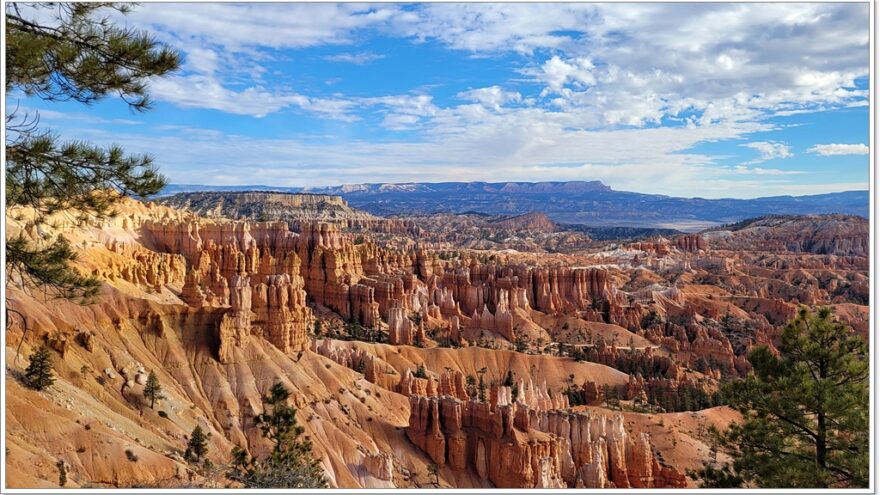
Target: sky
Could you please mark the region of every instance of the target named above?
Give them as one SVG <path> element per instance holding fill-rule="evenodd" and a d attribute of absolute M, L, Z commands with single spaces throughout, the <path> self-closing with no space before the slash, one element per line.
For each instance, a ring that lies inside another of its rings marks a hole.
<path fill-rule="evenodd" d="M 7 96 L 7 103 L 40 112 L 41 122 L 66 138 L 122 144 L 128 151 L 150 153 L 172 184 L 315 186 L 386 182 L 599 180 L 618 190 L 707 198 L 812 194 L 869 188 L 869 8 L 867 3 L 789 4 L 655 4 L 277 4 L 145 3 L 116 21 L 146 31 L 183 54 L 183 68 L 173 75 L 148 82 L 156 106 L 147 113 L 134 113 L 117 97 L 89 106 Z"/>

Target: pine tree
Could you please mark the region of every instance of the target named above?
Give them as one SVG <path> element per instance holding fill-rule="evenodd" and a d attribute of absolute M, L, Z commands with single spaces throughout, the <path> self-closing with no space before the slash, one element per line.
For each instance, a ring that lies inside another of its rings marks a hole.
<path fill-rule="evenodd" d="M 688 470 L 687 474 L 692 478 L 699 480 L 699 488 L 741 488 L 745 480 L 734 472 L 730 464 L 725 464 L 717 468 L 710 463 L 704 463 L 701 469 L 694 471 Z"/>
<path fill-rule="evenodd" d="M 477 393 L 477 380 L 475 376 L 468 374 L 465 379 L 467 392 L 469 397 L 472 398 L 476 397 Z"/>
<path fill-rule="evenodd" d="M 616 386 L 610 386 L 606 385 L 604 389 L 605 395 L 605 400 L 608 407 L 612 409 L 620 409 L 620 404 L 618 394 L 618 390 Z"/>
<path fill-rule="evenodd" d="M 197 425 L 190 435 L 184 457 L 188 460 L 193 460 L 196 462 L 200 462 L 202 458 L 207 454 L 207 441 L 211 434 L 205 434 L 200 425 Z"/>
<path fill-rule="evenodd" d="M 484 367 L 477 371 L 479 375 L 478 385 L 477 390 L 478 388 L 478 400 L 481 402 L 486 402 L 486 396 L 487 386 L 484 379 L 484 375 L 488 370 L 488 368 Z"/>
<path fill-rule="evenodd" d="M 435 463 L 429 463 L 427 466 L 428 475 L 434 477 L 434 486 L 439 486 L 439 476 L 440 470 L 439 466 Z"/>
<path fill-rule="evenodd" d="M 869 370 L 866 340 L 832 318 L 831 311 L 826 307 L 813 314 L 804 308 L 783 330 L 778 356 L 765 346 L 755 348 L 747 356 L 754 370 L 745 378 L 728 383 L 723 387 L 724 397 L 728 404 L 743 414 L 743 422 L 732 425 L 720 439 L 721 444 L 735 460 L 732 467 L 736 475 L 759 487 L 867 487 L 869 479 Z"/>
<path fill-rule="evenodd" d="M 413 376 L 417 378 L 427 379 L 427 371 L 425 366 L 422 362 L 417 368 Z"/>
<path fill-rule="evenodd" d="M 6 93 L 35 96 L 47 101 L 73 101 L 90 104 L 116 94 L 132 109 L 143 112 L 151 106 L 146 83 L 151 77 L 166 75 L 180 66 L 180 57 L 176 52 L 160 44 L 145 32 L 115 25 L 105 13 L 114 10 L 125 14 L 130 10 L 129 4 L 81 3 L 6 4 Z M 90 215 L 103 216 L 111 213 L 113 204 L 123 196 L 147 196 L 157 192 L 166 184 L 148 155 L 126 155 L 118 145 L 104 148 L 80 141 L 62 142 L 57 134 L 39 130 L 39 114 L 18 114 L 18 105 L 7 105 L 6 122 L 6 207 L 32 207 L 31 224 L 42 225 L 49 214 L 65 209 L 83 219 Z M 76 258 L 63 237 L 35 242 L 20 235 L 6 239 L 7 270 L 23 284 L 38 285 L 54 296 L 87 300 L 98 292 L 98 282 L 71 269 L 69 264 Z"/>
<path fill-rule="evenodd" d="M 33 352 L 29 358 L 30 362 L 25 372 L 25 384 L 29 387 L 36 390 L 42 390 L 50 386 L 54 383 L 55 379 L 53 375 L 53 364 L 50 350 L 44 345 Z"/>
<path fill-rule="evenodd" d="M 313 457 L 311 441 L 298 439 L 304 431 L 304 427 L 297 425 L 296 410 L 287 404 L 290 393 L 281 383 L 274 383 L 264 401 L 265 410 L 254 418 L 255 424 L 261 431 L 262 435 L 273 443 L 273 449 L 266 459 L 260 460 L 251 457 L 244 451 L 237 447 L 232 451 L 233 460 L 230 478 L 241 483 L 247 488 L 325 488 L 327 484 L 320 462 Z"/>
<path fill-rule="evenodd" d="M 146 399 L 150 401 L 150 408 L 153 409 L 156 400 L 160 400 L 165 398 L 157 376 L 153 370 L 151 370 L 144 388 L 143 394 Z"/>
<path fill-rule="evenodd" d="M 514 385 L 514 379 L 513 372 L 509 369 L 505 376 L 505 378 L 502 385 L 505 386 L 510 387 Z"/>
<path fill-rule="evenodd" d="M 59 474 L 59 486 L 64 487 L 67 482 L 67 472 L 68 472 L 66 464 L 64 460 L 59 460 L 56 464 Z"/>

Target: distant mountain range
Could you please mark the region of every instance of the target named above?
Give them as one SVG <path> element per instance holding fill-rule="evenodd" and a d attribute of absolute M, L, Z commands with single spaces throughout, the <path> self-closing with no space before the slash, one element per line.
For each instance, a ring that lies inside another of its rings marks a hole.
<path fill-rule="evenodd" d="M 553 222 L 597 226 L 671 228 L 690 231 L 765 215 L 793 215 L 838 213 L 869 217 L 869 192 L 865 190 L 802 196 L 779 196 L 750 199 L 719 199 L 685 198 L 613 190 L 599 181 L 569 181 L 565 182 L 504 182 L 386 183 L 346 185 L 319 188 L 279 187 L 257 185 L 223 186 L 172 184 L 163 189 L 162 195 L 198 191 L 274 191 L 340 195 L 354 207 L 378 215 L 476 212 L 495 215 L 516 215 L 543 211 Z"/>

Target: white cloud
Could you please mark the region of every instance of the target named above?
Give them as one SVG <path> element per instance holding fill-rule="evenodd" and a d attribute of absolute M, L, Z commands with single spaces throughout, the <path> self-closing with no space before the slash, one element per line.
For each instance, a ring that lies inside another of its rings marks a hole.
<path fill-rule="evenodd" d="M 265 139 L 219 133 L 172 129 L 157 136 L 127 134 L 108 131 L 88 137 L 95 141 L 117 142 L 134 152 L 151 151 L 174 182 L 217 182 L 219 177 L 238 177 L 238 183 L 246 179 L 240 175 L 246 170 L 249 177 L 257 174 L 273 184 L 315 186 L 332 184 L 386 181 L 496 180 L 600 179 L 622 190 L 634 189 L 657 193 L 690 195 L 695 190 L 710 192 L 717 181 L 735 174 L 712 167 L 713 157 L 684 151 L 703 141 L 736 138 L 764 128 L 759 125 L 713 125 L 691 130 L 684 128 L 665 128 L 598 131 L 580 131 L 567 128 L 571 121 L 565 114 L 523 107 L 500 114 L 489 111 L 481 105 L 464 105 L 451 109 L 436 109 L 423 98 L 412 96 L 385 99 L 382 104 L 388 109 L 387 125 L 413 126 L 416 121 L 428 118 L 419 115 L 434 112 L 433 121 L 443 123 L 434 126 L 426 139 L 411 142 L 399 140 L 373 142 L 336 136 L 305 136 L 294 139 Z M 588 155 L 591 163 L 583 164 Z"/>
<path fill-rule="evenodd" d="M 760 163 L 774 159 L 788 158 L 793 156 L 790 146 L 784 143 L 774 142 L 759 141 L 742 144 L 741 146 L 753 149 L 759 152 L 760 156 L 753 160 L 745 162 L 742 165 L 748 165 Z"/>
<path fill-rule="evenodd" d="M 523 53 L 530 53 L 539 48 L 559 48 L 567 45 L 583 33 L 584 27 L 595 20 L 596 7 L 589 4 L 540 4 L 530 3 L 509 4 L 487 3 L 428 3 L 393 17 L 391 21 L 391 31 L 396 34 L 423 40 L 436 39 L 453 48 L 477 52 L 514 50 Z"/>
<path fill-rule="evenodd" d="M 429 118 L 437 114 L 439 108 L 435 106 L 430 95 L 399 95 L 392 96 L 365 98 L 356 101 L 364 107 L 375 107 L 377 111 L 384 115 L 381 125 L 389 130 L 412 130 L 419 127 Z"/>
<path fill-rule="evenodd" d="M 341 53 L 324 57 L 324 60 L 335 62 L 340 62 L 349 63 L 357 65 L 365 65 L 375 61 L 385 58 L 385 56 L 381 54 L 366 52 L 361 52 L 357 53 Z"/>
<path fill-rule="evenodd" d="M 849 155 L 866 155 L 870 153 L 869 147 L 864 144 L 817 144 L 807 150 L 808 153 L 813 153 L 824 156 Z"/>
<path fill-rule="evenodd" d="M 573 83 L 577 88 L 582 88 L 596 84 L 596 80 L 591 71 L 596 68 L 588 58 L 575 58 L 568 61 L 564 61 L 558 56 L 554 56 L 541 66 L 541 74 L 538 76 L 548 84 L 548 90 L 557 93 L 562 93 L 564 87 L 569 83 Z"/>
<path fill-rule="evenodd" d="M 225 50 L 239 52 L 258 47 L 278 48 L 302 48 L 323 45 L 337 45 L 351 42 L 354 31 L 389 20 L 398 10 L 397 6 L 378 4 L 331 4 L 327 3 L 293 4 L 171 3 L 161 4 L 144 4 L 122 19 L 141 27 L 173 36 L 182 41 L 180 48 L 187 50 L 186 44 L 203 46 L 207 44 L 221 47 Z"/>
<path fill-rule="evenodd" d="M 212 76 L 196 75 L 170 76 L 153 79 L 150 84 L 151 90 L 165 100 L 186 108 L 208 108 L 232 114 L 259 117 L 293 106 L 328 118 L 352 122 L 358 118 L 348 111 L 354 106 L 353 102 L 341 99 L 309 97 L 293 93 L 273 92 L 261 86 L 254 86 L 238 91 L 228 89 Z"/>
<path fill-rule="evenodd" d="M 439 3 L 403 7 L 392 4 L 145 4 L 127 18 L 132 24 L 148 28 L 187 53 L 187 67 L 196 74 L 213 75 L 221 68 L 225 78 L 216 82 L 230 88 L 229 73 L 239 73 L 244 79 L 236 87 L 267 86 L 259 60 L 276 55 L 270 50 L 353 44 L 371 32 L 418 41 L 435 40 L 451 48 L 481 54 L 511 51 L 523 54 L 522 72 L 546 85 L 538 104 L 555 106 L 567 112 L 590 113 L 590 127 L 657 124 L 663 119 L 696 114 L 690 125 L 702 125 L 723 120 L 751 121 L 772 115 L 863 104 L 867 101 L 867 90 L 854 90 L 854 79 L 867 76 L 868 7 L 860 4 L 457 4 Z M 330 60 L 364 64 L 383 55 L 366 52 L 348 52 L 326 57 Z M 262 106 L 279 109 L 284 106 L 269 103 Z M 521 95 L 524 100 L 538 95 Z"/>
<path fill-rule="evenodd" d="M 147 4 L 140 6 L 127 20 L 148 29 L 186 53 L 185 73 L 151 82 L 156 97 L 182 107 L 203 108 L 256 117 L 292 108 L 339 121 L 375 118 L 386 130 L 411 131 L 406 140 L 365 141 L 341 134 L 314 142 L 306 137 L 284 140 L 202 135 L 189 147 L 176 136 L 129 136 L 127 145 L 155 153 L 174 181 L 205 182 L 204 178 L 239 178 L 246 164 L 277 184 L 301 185 L 390 180 L 603 179 L 616 188 L 682 195 L 726 196 L 732 186 L 743 195 L 799 190 L 833 191 L 835 183 L 802 187 L 791 181 L 798 171 L 753 167 L 720 167 L 716 157 L 690 150 L 701 143 L 748 138 L 751 132 L 776 130 L 767 117 L 867 104 L 867 91 L 854 89 L 854 79 L 868 76 L 868 6 L 863 4 L 459 4 L 433 3 L 402 7 L 391 4 Z M 287 51 L 329 45 L 348 50 L 331 56 L 342 62 L 368 63 L 371 54 L 359 43 L 376 33 L 406 42 L 434 42 L 471 56 L 517 55 L 504 59 L 538 87 L 508 80 L 488 81 L 484 87 L 458 92 L 459 101 L 446 102 L 414 89 L 399 95 L 319 96 L 268 75 L 266 61 L 287 57 Z M 747 165 L 792 155 L 789 145 L 769 140 L 745 144 L 760 156 Z M 824 155 L 822 146 L 864 146 L 860 145 L 818 145 L 810 151 Z"/>
<path fill-rule="evenodd" d="M 410 15 L 399 32 L 424 39 L 435 38 L 451 47 L 476 52 L 514 51 L 538 54 L 523 72 L 547 84 L 544 95 L 557 94 L 550 104 L 587 110 L 596 115 L 596 125 L 643 125 L 684 112 L 697 113 L 696 125 L 721 120 L 754 120 L 772 115 L 853 105 L 867 100 L 867 90 L 856 90 L 854 80 L 868 75 L 868 10 L 866 5 L 800 4 L 649 4 L 643 4 L 465 5 L 433 4 Z M 541 57 L 538 49 L 555 49 L 551 56 Z"/>
<path fill-rule="evenodd" d="M 220 57 L 216 51 L 196 46 L 189 48 L 186 54 L 185 61 L 185 66 L 190 70 L 197 73 L 208 74 L 213 74 L 218 68 L 220 64 Z"/>
<path fill-rule="evenodd" d="M 474 89 L 458 93 L 458 98 L 477 102 L 486 107 L 495 109 L 496 111 L 500 111 L 502 105 L 509 103 L 518 103 L 522 101 L 522 95 L 518 92 L 504 90 L 498 85 L 489 87 Z"/>
<path fill-rule="evenodd" d="M 772 169 L 757 167 L 748 167 L 744 165 L 741 165 L 734 167 L 735 173 L 750 175 L 801 175 L 807 172 L 794 170 Z"/>

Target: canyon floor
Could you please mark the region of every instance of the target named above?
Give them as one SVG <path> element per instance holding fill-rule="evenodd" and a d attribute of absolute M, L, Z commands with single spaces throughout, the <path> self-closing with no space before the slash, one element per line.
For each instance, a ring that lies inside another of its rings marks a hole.
<path fill-rule="evenodd" d="M 63 234 L 77 253 L 76 269 L 102 281 L 99 296 L 89 304 L 52 298 L 12 277 L 7 282 L 7 304 L 13 311 L 6 334 L 6 480 L 14 488 L 57 488 L 59 460 L 68 467 L 66 487 L 235 487 L 221 474 L 235 445 L 259 456 L 270 448 L 253 421 L 263 410 L 262 397 L 276 381 L 289 388 L 298 417 L 332 487 L 349 488 L 562 488 L 566 487 L 669 488 L 697 486 L 687 473 L 714 458 L 709 427 L 724 428 L 739 417 L 718 395 L 719 382 L 748 373 L 747 353 L 755 345 L 777 345 L 781 329 L 801 305 L 831 307 L 838 318 L 865 335 L 868 330 L 868 224 L 865 218 L 841 215 L 764 217 L 697 233 L 608 239 L 563 229 L 542 215 L 496 216 L 464 214 L 374 216 L 352 208 L 338 196 L 247 192 L 175 199 L 164 204 L 123 200 L 113 218 L 77 220 L 61 212 L 40 229 L 27 224 L 28 211 L 7 211 L 8 231 L 39 243 Z M 32 351 L 45 343 L 51 350 L 57 381 L 43 392 L 26 388 L 20 380 Z M 198 424 L 208 433 L 212 471 L 189 464 L 183 457 L 188 435 Z M 142 393 L 150 370 L 157 374 L 166 396 L 151 408 Z"/>

